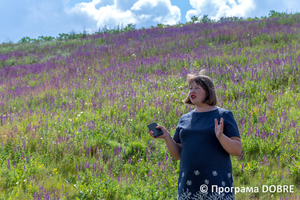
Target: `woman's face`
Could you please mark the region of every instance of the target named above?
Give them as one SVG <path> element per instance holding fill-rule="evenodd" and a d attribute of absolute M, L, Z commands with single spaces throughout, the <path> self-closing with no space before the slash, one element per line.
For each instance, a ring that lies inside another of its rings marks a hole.
<path fill-rule="evenodd" d="M 189 87 L 189 97 L 191 101 L 194 105 L 201 104 L 204 100 L 206 96 L 206 92 L 205 91 L 201 86 L 196 84 L 196 82 L 192 82 L 190 86 Z"/>

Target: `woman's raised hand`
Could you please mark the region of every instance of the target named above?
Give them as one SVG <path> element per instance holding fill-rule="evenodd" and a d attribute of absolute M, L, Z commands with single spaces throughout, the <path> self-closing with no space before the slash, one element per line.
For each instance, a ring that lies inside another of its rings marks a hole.
<path fill-rule="evenodd" d="M 218 121 L 215 117 L 215 133 L 217 138 L 220 139 L 223 135 L 223 131 L 224 123 L 223 118 L 221 118 L 220 123 L 219 125 L 218 122 Z"/>

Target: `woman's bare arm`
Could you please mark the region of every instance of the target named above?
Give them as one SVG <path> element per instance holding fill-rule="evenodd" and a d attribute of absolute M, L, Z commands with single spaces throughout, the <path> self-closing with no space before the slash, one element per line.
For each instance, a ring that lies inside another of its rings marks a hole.
<path fill-rule="evenodd" d="M 169 136 L 165 138 L 165 141 L 168 149 L 172 157 L 176 160 L 180 160 L 180 156 L 182 144 L 178 143 L 176 143 L 170 135 Z"/>
<path fill-rule="evenodd" d="M 161 138 L 165 140 L 167 147 L 172 157 L 176 160 L 180 160 L 180 154 L 182 145 L 180 143 L 176 143 L 171 136 L 163 126 L 157 126 L 157 128 L 161 129 L 163 131 L 163 135 L 162 135 L 156 138 Z M 153 138 L 154 138 L 153 131 L 148 130 L 148 131 Z"/>
<path fill-rule="evenodd" d="M 223 148 L 231 155 L 235 156 L 239 156 L 241 154 L 242 146 L 241 139 L 238 137 L 230 137 L 230 138 L 223 134 L 218 138 Z"/>
<path fill-rule="evenodd" d="M 223 118 L 221 118 L 220 123 L 220 125 L 215 117 L 215 132 L 216 136 L 224 149 L 231 155 L 235 156 L 239 156 L 241 153 L 242 147 L 242 143 L 240 138 L 235 136 L 236 137 L 228 137 L 224 134 L 223 133 L 224 126 L 224 122 Z"/>

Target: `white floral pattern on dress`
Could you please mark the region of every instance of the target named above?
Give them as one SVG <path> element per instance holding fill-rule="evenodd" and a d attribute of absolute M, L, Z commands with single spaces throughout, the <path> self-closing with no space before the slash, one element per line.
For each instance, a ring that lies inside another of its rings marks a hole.
<path fill-rule="evenodd" d="M 212 171 L 213 176 L 217 176 L 218 175 L 217 171 Z"/>
<path fill-rule="evenodd" d="M 197 170 L 195 171 L 194 172 L 195 175 L 199 175 L 201 173 Z"/>
<path fill-rule="evenodd" d="M 234 200 L 234 193 L 226 193 L 224 192 L 219 194 L 218 192 L 208 193 L 207 191 L 205 192 L 204 193 L 203 188 L 200 187 L 198 191 L 195 193 L 191 193 L 188 188 L 183 188 L 181 194 L 178 193 L 177 196 L 177 200 Z M 190 186 L 191 184 L 192 186 L 192 180 L 187 180 L 186 185 Z M 209 180 L 207 179 L 206 178 L 204 182 L 207 186 L 209 184 Z M 221 183 L 224 188 L 227 182 L 223 181 Z M 213 174 L 217 175 L 217 172 L 212 170 Z M 179 183 L 179 188 L 181 185 L 181 183 Z M 233 187 L 233 183 L 232 181 L 232 185 Z M 202 192 L 201 190 L 202 188 Z M 183 174 L 184 176 L 184 173 Z M 231 176 L 231 173 L 230 174 Z"/>
<path fill-rule="evenodd" d="M 178 195 L 178 200 L 212 200 L 233 200 L 234 198 L 235 197 L 231 194 L 225 195 L 225 193 L 222 193 L 220 194 L 216 192 L 212 193 L 213 194 L 203 193 L 200 190 L 200 188 L 192 197 L 191 191 L 190 193 L 188 188 L 184 193 L 184 189 L 183 188 L 183 192 L 179 197 Z"/>
<path fill-rule="evenodd" d="M 222 186 L 225 186 L 225 182 L 223 180 L 222 182 Z"/>
<path fill-rule="evenodd" d="M 227 173 L 229 179 L 230 177 L 231 179 L 231 173 Z"/>
<path fill-rule="evenodd" d="M 184 192 L 184 188 L 183 191 L 181 195 L 180 196 L 176 196 L 178 197 L 177 200 L 188 200 L 192 197 L 190 197 L 191 195 L 191 191 L 190 193 L 188 188 L 187 191 Z"/>
<path fill-rule="evenodd" d="M 184 172 L 182 172 L 182 177 L 184 177 Z"/>

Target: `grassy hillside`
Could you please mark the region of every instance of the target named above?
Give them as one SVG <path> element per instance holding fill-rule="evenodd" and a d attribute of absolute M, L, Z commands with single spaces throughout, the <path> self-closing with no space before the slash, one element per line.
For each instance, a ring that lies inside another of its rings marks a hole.
<path fill-rule="evenodd" d="M 186 75 L 203 69 L 207 69 L 207 75 L 213 78 L 217 91 L 219 106 L 232 111 L 238 124 L 243 145 L 243 154 L 239 157 L 232 157 L 234 183 L 236 187 L 260 187 L 260 192 L 248 192 L 236 194 L 236 199 L 294 199 L 300 197 L 299 125 L 300 117 L 300 79 L 299 75 L 300 55 L 300 14 L 259 20 L 192 23 L 180 26 L 160 27 L 122 32 L 114 34 L 106 33 L 94 35 L 87 35 L 82 39 L 74 39 L 0 45 L 0 129 L 2 145 L 0 151 L 0 194 L 2 199 L 101 199 L 111 200 L 152 199 L 176 199 L 179 163 L 170 156 L 163 140 L 153 140 L 147 132 L 147 124 L 154 122 L 164 126 L 173 136 L 179 117 L 194 108 L 181 102 L 188 94 Z M 262 185 L 294 185 L 294 193 L 261 192 Z"/>

